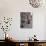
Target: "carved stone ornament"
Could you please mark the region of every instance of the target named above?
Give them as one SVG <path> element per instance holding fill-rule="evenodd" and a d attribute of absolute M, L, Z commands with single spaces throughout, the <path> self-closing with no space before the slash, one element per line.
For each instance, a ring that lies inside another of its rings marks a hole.
<path fill-rule="evenodd" d="M 33 6 L 31 7 L 37 8 L 41 5 L 43 0 L 29 0 L 29 3 Z"/>

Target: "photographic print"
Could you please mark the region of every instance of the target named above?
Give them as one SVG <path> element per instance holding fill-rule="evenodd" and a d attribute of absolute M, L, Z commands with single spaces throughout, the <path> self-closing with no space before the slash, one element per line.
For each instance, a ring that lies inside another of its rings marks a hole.
<path fill-rule="evenodd" d="M 23 28 L 32 28 L 32 17 L 31 12 L 20 12 L 20 16 L 21 20 L 20 21 L 20 27 Z"/>

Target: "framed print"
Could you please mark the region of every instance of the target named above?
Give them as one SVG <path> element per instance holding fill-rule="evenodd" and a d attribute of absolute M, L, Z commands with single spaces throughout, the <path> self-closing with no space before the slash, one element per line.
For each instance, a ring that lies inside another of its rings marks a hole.
<path fill-rule="evenodd" d="M 31 12 L 20 12 L 20 16 L 21 20 L 20 21 L 20 27 L 23 28 L 32 28 L 32 17 Z"/>

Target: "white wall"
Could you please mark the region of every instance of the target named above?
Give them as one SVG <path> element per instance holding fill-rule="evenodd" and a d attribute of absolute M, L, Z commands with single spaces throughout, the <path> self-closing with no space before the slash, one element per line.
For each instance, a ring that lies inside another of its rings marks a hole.
<path fill-rule="evenodd" d="M 45 30 L 46 25 L 45 27 L 46 22 L 45 24 L 46 19 L 45 21 L 46 16 L 45 18 L 46 12 L 46 7 L 45 9 L 46 6 L 43 5 L 43 7 L 37 8 L 30 7 L 32 6 L 30 5 L 28 0 L 0 0 L 0 17 L 7 16 L 5 17 L 9 16 L 7 17 L 13 17 L 13 20 L 12 25 L 10 31 L 7 32 L 9 33 L 15 38 L 18 40 L 26 40 L 30 37 L 31 37 L 35 34 L 36 34 L 38 39 L 41 40 L 42 40 L 46 39 L 46 37 L 45 39 L 46 35 L 45 36 L 46 33 L 45 32 L 46 28 Z M 32 29 L 21 29 L 20 26 L 20 12 L 32 12 L 33 16 L 33 24 L 32 22 L 33 26 Z M 0 35 L 3 35 L 1 33 L 3 32 L 1 30 Z M 0 40 L 1 39 L 4 37 L 0 36 Z M 45 34 L 44 35 L 44 33 L 45 33 Z"/>

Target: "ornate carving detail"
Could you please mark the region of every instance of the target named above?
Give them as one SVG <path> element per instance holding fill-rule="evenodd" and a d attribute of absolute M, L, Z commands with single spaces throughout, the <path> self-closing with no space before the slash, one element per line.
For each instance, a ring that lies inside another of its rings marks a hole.
<path fill-rule="evenodd" d="M 29 0 L 29 3 L 33 6 L 31 7 L 37 8 L 41 5 L 42 1 L 43 0 Z"/>

